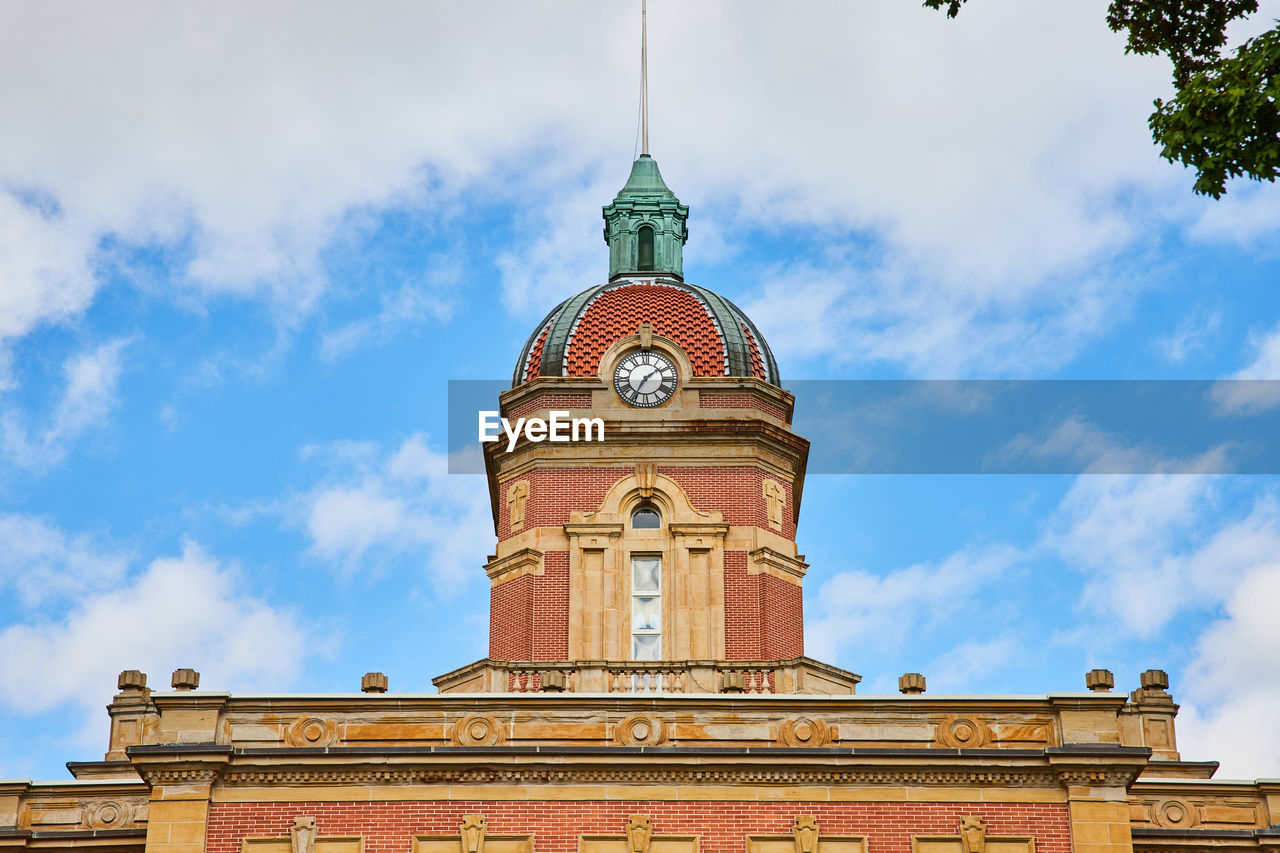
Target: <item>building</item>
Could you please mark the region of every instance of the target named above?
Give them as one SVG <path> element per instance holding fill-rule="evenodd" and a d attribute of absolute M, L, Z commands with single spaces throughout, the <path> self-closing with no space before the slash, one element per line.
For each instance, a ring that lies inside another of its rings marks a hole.
<path fill-rule="evenodd" d="M 858 676 L 804 656 L 801 586 L 807 567 L 795 544 L 809 444 L 789 428 L 793 404 L 766 340 L 747 316 L 725 298 L 682 280 L 687 212 L 645 154 L 604 214 L 609 281 L 566 299 L 532 330 L 500 406 L 509 419 L 580 410 L 605 419 L 607 440 L 487 445 L 486 465 L 498 546 L 484 568 L 491 581 L 490 655 L 435 679 L 437 693 L 393 693 L 380 673 L 367 674 L 358 693 L 338 695 L 238 695 L 200 690 L 197 672 L 177 670 L 170 692 L 153 691 L 140 671 L 120 673 L 104 760 L 68 763 L 74 782 L 0 782 L 0 849 L 114 853 L 1180 853 L 1280 850 L 1280 782 L 1214 781 L 1215 762 L 1182 761 L 1175 742 L 1175 705 L 1164 672 L 1149 670 L 1132 693 L 1116 693 L 1105 669 L 1086 675 L 1087 691 L 1034 696 L 934 696 L 918 673 L 900 678 L 901 696 L 858 696 Z"/>

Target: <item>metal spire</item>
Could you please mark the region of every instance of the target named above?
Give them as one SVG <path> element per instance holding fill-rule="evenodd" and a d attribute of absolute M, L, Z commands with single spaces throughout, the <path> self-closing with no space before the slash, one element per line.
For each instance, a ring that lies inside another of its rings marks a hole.
<path fill-rule="evenodd" d="M 642 39 L 641 62 L 642 79 L 641 98 L 642 126 L 642 147 L 641 156 L 649 157 L 647 85 L 647 0 L 642 0 Z"/>

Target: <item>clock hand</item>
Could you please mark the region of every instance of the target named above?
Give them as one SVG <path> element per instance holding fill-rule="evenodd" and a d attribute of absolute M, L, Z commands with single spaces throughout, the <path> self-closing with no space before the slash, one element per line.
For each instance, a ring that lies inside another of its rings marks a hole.
<path fill-rule="evenodd" d="M 631 383 L 634 389 L 639 393 L 643 393 L 643 387 L 649 376 L 656 372 L 657 368 L 650 367 L 648 373 L 641 375 L 638 379 L 634 373 L 632 377 Z"/>

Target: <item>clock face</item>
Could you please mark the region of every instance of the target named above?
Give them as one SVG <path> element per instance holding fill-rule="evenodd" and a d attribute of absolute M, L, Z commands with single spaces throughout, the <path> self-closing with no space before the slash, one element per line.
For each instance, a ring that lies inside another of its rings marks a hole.
<path fill-rule="evenodd" d="M 676 390 L 677 374 L 675 366 L 665 355 L 654 351 L 631 352 L 619 361 L 614 371 L 613 382 L 616 392 L 628 405 L 645 408 L 658 406 L 670 399 Z"/>

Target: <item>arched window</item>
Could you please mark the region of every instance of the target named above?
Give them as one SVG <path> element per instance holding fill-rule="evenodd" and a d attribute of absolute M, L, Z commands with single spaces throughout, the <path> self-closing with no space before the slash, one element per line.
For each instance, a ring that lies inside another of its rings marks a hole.
<path fill-rule="evenodd" d="M 643 271 L 652 271 L 655 267 L 655 231 L 650 225 L 642 225 L 638 231 L 638 256 L 637 269 Z"/>
<path fill-rule="evenodd" d="M 657 510 L 650 506 L 641 506 L 632 513 L 631 520 L 631 525 L 632 529 L 642 530 L 661 529 L 661 518 Z"/>

